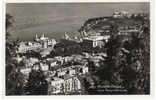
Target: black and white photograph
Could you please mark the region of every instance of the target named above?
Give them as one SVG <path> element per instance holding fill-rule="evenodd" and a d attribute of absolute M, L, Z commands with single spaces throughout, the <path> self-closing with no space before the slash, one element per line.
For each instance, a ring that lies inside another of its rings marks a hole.
<path fill-rule="evenodd" d="M 150 25 L 151 22 L 150 17 L 150 2 L 76 2 L 63 2 L 59 3 L 56 2 L 52 3 L 6 3 L 5 6 L 5 61 L 5 81 L 5 96 L 19 96 L 50 95 L 122 95 L 151 95 L 151 89 L 150 80 L 151 76 L 150 63 L 150 32 L 151 34 Z"/>

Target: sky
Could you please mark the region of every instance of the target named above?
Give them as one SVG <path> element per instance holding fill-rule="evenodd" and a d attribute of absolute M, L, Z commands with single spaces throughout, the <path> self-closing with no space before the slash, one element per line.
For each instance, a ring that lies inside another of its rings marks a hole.
<path fill-rule="evenodd" d="M 149 3 L 145 3 L 143 2 L 139 3 L 135 2 L 136 3 L 131 2 L 127 3 L 16 3 L 10 3 L 6 5 L 6 13 L 7 13 L 13 16 L 14 20 L 14 25 L 11 30 L 11 39 L 15 39 L 18 38 L 22 40 L 31 40 L 34 38 L 35 34 L 41 35 L 43 33 L 50 38 L 61 39 L 65 32 L 68 32 L 70 36 L 78 35 L 78 34 L 77 30 L 81 27 L 86 20 L 90 18 L 106 16 L 111 16 L 114 11 L 118 11 L 122 10 L 127 11 L 130 13 L 141 13 L 139 12 L 149 13 L 150 8 L 149 7 Z"/>

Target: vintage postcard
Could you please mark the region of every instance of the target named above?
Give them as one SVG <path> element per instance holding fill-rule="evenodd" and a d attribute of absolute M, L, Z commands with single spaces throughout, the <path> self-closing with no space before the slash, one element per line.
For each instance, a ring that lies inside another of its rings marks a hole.
<path fill-rule="evenodd" d="M 59 95 L 63 96 L 68 95 L 151 95 L 151 84 L 150 54 L 151 15 L 150 10 L 151 2 L 106 2 L 34 2 L 22 2 L 18 3 L 14 2 L 5 2 L 5 65 L 4 69 L 5 73 L 4 76 L 5 82 L 4 86 L 5 96 L 20 96 L 55 95 Z"/>

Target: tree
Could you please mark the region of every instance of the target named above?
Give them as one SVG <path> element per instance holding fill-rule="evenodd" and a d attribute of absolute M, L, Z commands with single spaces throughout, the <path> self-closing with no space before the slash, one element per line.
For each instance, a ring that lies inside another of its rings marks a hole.
<path fill-rule="evenodd" d="M 16 43 L 13 41 L 9 40 L 10 34 L 11 36 L 11 31 L 8 29 L 12 28 L 14 20 L 13 21 L 13 16 L 9 15 L 11 14 L 6 14 L 6 53 L 5 51 L 6 55 L 6 68 L 5 66 L 6 70 L 6 95 L 19 95 L 23 94 L 23 87 L 24 79 L 23 81 L 24 77 L 22 73 L 21 74 L 19 70 L 17 61 L 12 58 L 16 55 Z"/>
<path fill-rule="evenodd" d="M 38 70 L 39 71 L 33 70 L 29 73 L 29 77 L 28 82 L 25 87 L 25 91 L 26 95 L 47 95 L 48 89 L 48 83 L 45 79 L 45 76 L 43 72 L 44 71 Z"/>
<path fill-rule="evenodd" d="M 6 27 L 6 39 L 8 39 L 10 35 L 9 31 L 9 27 L 10 29 L 13 25 L 14 19 L 13 21 L 13 16 L 9 15 L 11 14 L 6 14 L 6 25 L 5 23 Z"/>
<path fill-rule="evenodd" d="M 119 48 L 120 50 L 121 43 L 118 38 L 114 37 L 112 37 L 105 46 L 108 57 L 112 59 L 114 55 L 115 57 L 118 51 Z"/>
<path fill-rule="evenodd" d="M 6 95 L 20 95 L 24 93 L 23 88 L 24 84 L 24 80 L 25 81 L 23 77 L 24 77 L 22 73 L 18 71 L 17 72 L 15 70 L 11 71 L 11 72 L 8 76 L 6 82 L 7 83 L 6 86 Z"/>
<path fill-rule="evenodd" d="M 12 49 L 13 51 L 13 45 L 9 39 L 10 35 L 10 31 L 9 30 L 13 25 L 13 16 L 9 15 L 11 14 L 6 14 L 6 25 L 5 23 L 6 27 L 6 60 L 8 60 L 10 58 L 12 50 L 11 52 Z"/>

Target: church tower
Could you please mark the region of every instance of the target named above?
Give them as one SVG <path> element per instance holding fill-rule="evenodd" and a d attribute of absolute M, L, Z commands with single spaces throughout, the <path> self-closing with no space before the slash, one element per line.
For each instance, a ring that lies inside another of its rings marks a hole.
<path fill-rule="evenodd" d="M 69 40 L 70 39 L 69 35 L 65 32 L 64 37 L 64 39 Z"/>
<path fill-rule="evenodd" d="M 37 33 L 35 36 L 35 40 L 38 41 L 39 39 Z"/>

